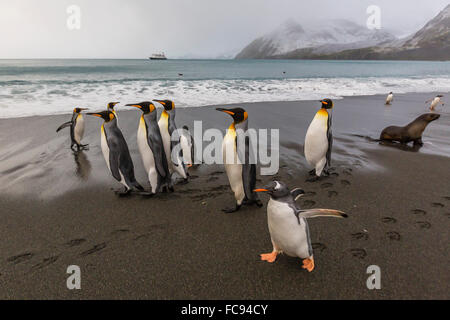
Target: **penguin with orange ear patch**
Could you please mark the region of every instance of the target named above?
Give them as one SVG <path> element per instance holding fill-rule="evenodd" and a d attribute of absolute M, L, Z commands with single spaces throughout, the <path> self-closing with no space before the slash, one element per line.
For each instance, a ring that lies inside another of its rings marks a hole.
<path fill-rule="evenodd" d="M 325 99 L 320 101 L 322 105 L 321 109 L 317 112 L 308 129 L 305 138 L 304 151 L 305 157 L 308 163 L 315 168 L 309 174 L 317 176 L 309 181 L 317 180 L 323 173 L 328 174 L 328 171 L 323 169 L 328 169 L 331 164 L 331 154 L 333 139 L 331 127 L 332 125 L 332 115 L 328 110 L 333 109 L 333 102 L 329 99 Z"/>
<path fill-rule="evenodd" d="M 274 263 L 279 253 L 284 253 L 292 257 L 297 257 L 303 259 L 303 268 L 311 272 L 315 267 L 307 219 L 320 216 L 344 218 L 348 216 L 341 211 L 329 209 L 313 209 L 303 210 L 294 202 L 305 193 L 302 189 L 296 188 L 290 191 L 284 182 L 274 181 L 262 189 L 255 189 L 254 192 L 266 192 L 271 196 L 267 207 L 268 223 L 273 249 L 271 253 L 261 254 L 261 260 Z"/>

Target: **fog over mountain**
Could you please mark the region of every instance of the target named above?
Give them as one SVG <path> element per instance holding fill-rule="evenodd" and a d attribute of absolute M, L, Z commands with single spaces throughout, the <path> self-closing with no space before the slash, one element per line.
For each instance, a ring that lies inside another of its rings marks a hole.
<path fill-rule="evenodd" d="M 303 25 L 290 19 L 273 31 L 253 41 L 237 54 L 236 59 L 280 59 L 284 58 L 291 59 L 395 59 L 440 60 L 450 60 L 450 5 L 446 6 L 439 14 L 428 22 L 425 26 L 415 33 L 405 38 L 399 39 L 390 33 L 382 30 L 369 30 L 366 26 L 361 26 L 346 20 L 335 20 L 317 25 Z"/>

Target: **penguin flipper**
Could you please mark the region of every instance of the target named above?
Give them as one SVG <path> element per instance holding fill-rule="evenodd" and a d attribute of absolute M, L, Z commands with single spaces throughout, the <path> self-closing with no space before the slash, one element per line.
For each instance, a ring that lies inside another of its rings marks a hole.
<path fill-rule="evenodd" d="M 61 125 L 61 126 L 57 128 L 56 132 L 58 132 L 63 129 L 67 127 L 69 127 L 74 123 L 71 121 L 69 121 L 65 123 Z"/>
<path fill-rule="evenodd" d="M 328 118 L 327 132 L 328 146 L 326 157 L 327 162 L 326 163 L 327 168 L 329 168 L 331 165 L 331 154 L 333 142 L 333 137 L 331 128 L 332 122 L 331 114 Z"/>
<path fill-rule="evenodd" d="M 162 139 L 160 133 L 159 135 L 154 132 L 152 134 L 148 136 L 148 143 L 151 150 L 152 150 L 155 162 L 155 166 L 158 173 L 161 177 L 165 177 L 168 175 L 169 169 L 168 171 L 167 161 L 164 150 L 163 145 Z M 155 126 L 154 130 L 159 130 L 159 128 Z"/>
<path fill-rule="evenodd" d="M 302 218 L 326 217 L 331 217 L 346 218 L 349 216 L 343 212 L 338 210 L 328 209 L 309 209 L 307 210 L 301 210 L 297 212 L 297 215 Z"/>
<path fill-rule="evenodd" d="M 299 198 L 305 194 L 304 190 L 299 188 L 294 188 L 296 189 L 291 190 L 291 192 L 290 192 L 295 201 Z"/>
<path fill-rule="evenodd" d="M 244 191 L 246 198 L 252 201 L 258 201 L 259 199 L 257 195 L 253 190 L 255 189 L 256 185 L 256 164 L 251 164 L 249 159 L 255 159 L 250 157 L 250 153 L 253 151 L 250 147 L 250 140 L 248 136 L 245 136 L 245 148 L 243 151 L 238 145 L 237 149 L 238 157 L 243 165 L 242 170 L 242 178 L 244 189 Z M 245 154 L 241 154 L 244 150 Z"/>
<path fill-rule="evenodd" d="M 113 176 L 116 180 L 120 182 L 121 181 L 121 177 L 119 169 L 119 153 L 117 152 L 110 152 L 109 155 L 109 164 L 110 170 Z"/>

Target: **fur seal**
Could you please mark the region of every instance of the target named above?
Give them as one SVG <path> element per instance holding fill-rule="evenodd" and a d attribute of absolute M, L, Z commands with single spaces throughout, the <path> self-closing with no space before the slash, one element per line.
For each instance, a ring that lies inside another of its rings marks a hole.
<path fill-rule="evenodd" d="M 389 126 L 383 130 L 380 136 L 380 141 L 397 141 L 404 144 L 414 141 L 414 145 L 423 145 L 422 138 L 422 134 L 425 129 L 430 122 L 437 120 L 441 115 L 432 113 L 427 113 L 421 115 L 412 122 L 404 127 L 394 126 Z"/>

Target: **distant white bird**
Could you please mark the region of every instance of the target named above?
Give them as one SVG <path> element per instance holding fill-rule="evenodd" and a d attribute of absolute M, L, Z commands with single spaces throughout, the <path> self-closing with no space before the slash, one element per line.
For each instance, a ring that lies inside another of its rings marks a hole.
<path fill-rule="evenodd" d="M 435 107 L 440 103 L 441 103 L 443 107 L 445 103 L 441 102 L 441 97 L 442 99 L 443 95 L 438 95 L 433 99 L 428 100 L 424 103 L 429 103 L 431 100 L 430 110 L 435 110 Z"/>
<path fill-rule="evenodd" d="M 393 100 L 393 92 L 390 92 L 387 97 L 386 100 L 385 104 L 388 105 L 390 105 Z"/>

